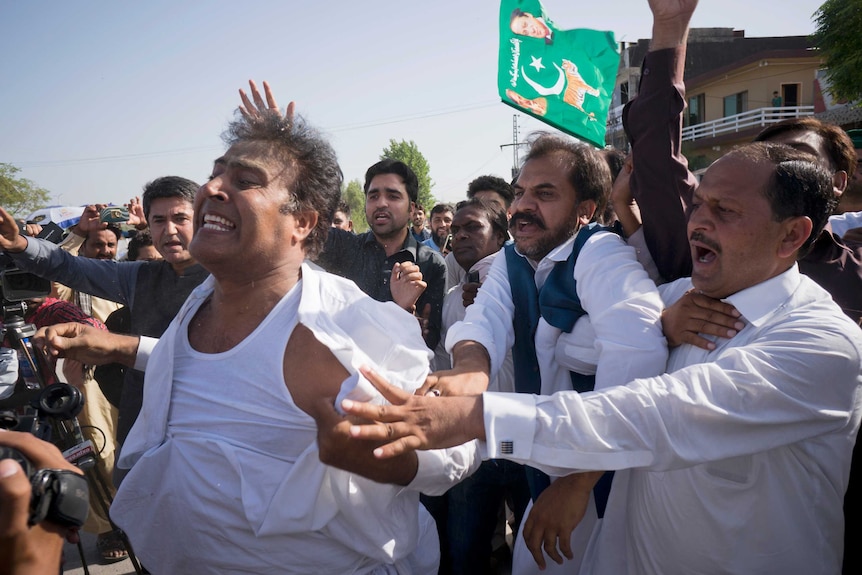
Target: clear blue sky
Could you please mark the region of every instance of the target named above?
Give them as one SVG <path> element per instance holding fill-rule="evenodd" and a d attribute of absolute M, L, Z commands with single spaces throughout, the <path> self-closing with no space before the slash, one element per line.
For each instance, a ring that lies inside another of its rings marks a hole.
<path fill-rule="evenodd" d="M 291 98 L 298 102 L 298 111 L 327 133 L 338 153 L 346 179 L 361 179 L 391 138 L 414 140 L 429 162 L 438 200 L 461 200 L 469 180 L 488 172 L 508 178 L 512 165 L 512 150 L 499 146 L 512 141 L 514 110 L 500 103 L 496 95 L 498 1 L 319 0 L 314 2 L 248 0 L 244 2 L 153 0 L 134 2 L 68 0 L 7 2 L 0 7 L 0 161 L 21 166 L 22 176 L 51 191 L 53 203 L 76 205 L 91 202 L 122 203 L 139 194 L 143 183 L 163 175 L 180 175 L 201 182 L 208 176 L 213 160 L 224 151 L 220 135 L 238 105 L 237 90 L 250 79 L 270 81 L 282 106 Z M 805 35 L 815 30 L 811 17 L 821 0 L 786 0 L 780 3 L 745 0 L 701 0 L 692 25 L 744 29 L 747 36 Z M 614 31 L 619 42 L 650 37 L 651 21 L 647 0 L 605 0 L 601 2 L 544 0 L 544 6 L 558 28 L 594 28 Z M 521 138 L 544 125 L 519 114 Z"/>

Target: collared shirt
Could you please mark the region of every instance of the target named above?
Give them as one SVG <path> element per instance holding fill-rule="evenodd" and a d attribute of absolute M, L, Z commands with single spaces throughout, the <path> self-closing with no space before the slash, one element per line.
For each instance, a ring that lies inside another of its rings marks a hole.
<path fill-rule="evenodd" d="M 666 367 L 667 350 L 660 324 L 662 303 L 655 285 L 638 262 L 634 249 L 626 245 L 617 234 L 598 232 L 587 241 L 579 254 L 574 270 L 578 296 L 587 315 L 580 318 L 571 333 L 566 334 L 539 318 L 535 339 L 543 394 L 571 388 L 570 370 L 588 374 L 596 373 L 596 388 L 622 384 L 634 377 L 662 373 Z M 505 257 L 498 257 L 494 261 L 473 305 L 467 308 L 464 321 L 455 324 L 447 333 L 446 346 L 449 353 L 457 342 L 465 340 L 477 341 L 485 347 L 490 356 L 492 375 L 496 375 L 514 340 L 513 320 L 514 310 Z M 529 261 L 535 267 L 536 288 L 541 289 L 552 268 L 571 254 L 576 235 L 552 251 L 538 263 Z"/>
<path fill-rule="evenodd" d="M 324 251 L 318 257 L 316 263 L 326 270 L 354 281 L 361 290 L 378 301 L 392 301 L 389 284 L 391 271 L 395 263 L 407 261 L 417 263 L 427 287 L 416 303 L 417 314 L 421 314 L 426 305 L 430 305 L 428 345 L 432 350 L 439 340 L 442 304 L 446 286 L 446 266 L 440 254 L 424 246 L 420 246 L 409 232 L 401 249 L 388 258 L 384 249 L 371 231 L 356 235 L 342 230 L 330 229 Z"/>
<path fill-rule="evenodd" d="M 409 228 L 410 232 L 416 241 L 419 243 L 431 238 L 431 231 L 427 228 L 423 227 L 418 234 L 412 226 Z"/>
<path fill-rule="evenodd" d="M 660 374 L 665 370 L 668 349 L 660 327 L 661 300 L 655 285 L 638 262 L 634 248 L 628 247 L 618 235 L 606 232 L 592 234 L 581 249 L 574 267 L 577 294 L 587 315 L 579 318 L 571 333 L 563 333 L 540 317 L 535 334 L 535 345 L 543 395 L 573 388 L 569 371 L 596 375 L 596 389 L 622 384 L 634 378 Z M 475 303 L 467 308 L 465 319 L 452 327 L 447 335 L 446 346 L 449 352 L 458 341 L 473 340 L 483 345 L 490 355 L 492 378 L 504 372 L 501 368 L 514 342 L 514 306 L 508 279 L 506 257 L 496 257 L 478 293 Z M 576 563 L 583 557 L 598 521 L 595 506 L 591 504 L 569 541 Z M 536 287 L 540 290 L 554 266 L 568 258 L 574 246 L 576 235 L 551 251 L 538 263 L 528 260 L 534 266 Z M 503 394 L 519 397 L 533 397 L 526 394 Z M 566 420 L 559 420 L 556 424 L 564 426 Z M 516 561 L 520 551 L 516 548 Z"/>
<path fill-rule="evenodd" d="M 577 469 L 630 469 L 628 490 L 619 495 L 616 480 L 610 497 L 623 495 L 624 508 L 608 507 L 604 528 L 624 521 L 623 537 L 601 538 L 583 564 L 594 573 L 839 573 L 841 565 L 843 498 L 862 407 L 862 332 L 845 316 L 825 291 L 793 267 L 786 272 L 726 299 L 740 311 L 747 326 L 731 339 L 718 339 L 712 352 L 684 344 L 671 352 L 668 373 L 597 392 L 582 394 L 567 392 L 548 397 L 485 393 L 485 424 L 489 457 L 506 457 L 557 474 Z M 692 288 L 689 278 L 659 287 L 668 305 Z"/>

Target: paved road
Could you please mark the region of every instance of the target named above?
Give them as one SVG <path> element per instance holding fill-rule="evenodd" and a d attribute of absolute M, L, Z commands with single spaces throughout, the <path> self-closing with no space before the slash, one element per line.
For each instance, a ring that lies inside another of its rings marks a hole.
<path fill-rule="evenodd" d="M 130 560 L 126 560 L 108 565 L 101 565 L 99 554 L 96 548 L 96 535 L 82 532 L 82 545 L 90 575 L 134 575 L 135 571 Z M 84 575 L 85 573 L 77 546 L 67 543 L 64 547 L 64 575 Z"/>

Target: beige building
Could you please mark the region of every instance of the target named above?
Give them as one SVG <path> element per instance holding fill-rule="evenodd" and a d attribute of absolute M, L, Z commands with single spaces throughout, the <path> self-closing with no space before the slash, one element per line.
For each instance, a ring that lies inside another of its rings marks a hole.
<path fill-rule="evenodd" d="M 815 104 L 819 102 L 818 113 L 823 107 L 817 76 L 823 62 L 807 36 L 746 38 L 744 32 L 726 28 L 697 28 L 691 30 L 687 50 L 685 79 L 687 107 L 684 117 L 683 150 L 693 170 L 702 169 L 737 145 L 751 140 L 766 125 L 788 118 L 815 114 Z M 608 124 L 607 143 L 619 149 L 627 149 L 628 145 L 622 127 L 621 116 L 624 103 L 635 96 L 640 76 L 640 67 L 649 44 L 647 39 L 623 47 L 615 92 Z"/>

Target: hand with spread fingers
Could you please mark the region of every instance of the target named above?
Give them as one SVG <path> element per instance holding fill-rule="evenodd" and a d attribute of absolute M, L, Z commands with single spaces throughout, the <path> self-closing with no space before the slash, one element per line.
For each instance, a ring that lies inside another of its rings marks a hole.
<path fill-rule="evenodd" d="M 247 119 L 257 117 L 266 112 L 270 112 L 274 111 L 280 114 L 281 110 L 276 101 L 268 82 L 264 81 L 263 86 L 266 99 L 266 103 L 253 80 L 249 80 L 249 84 L 251 95 L 251 100 L 242 88 L 239 93 L 243 104 L 239 108 L 242 115 Z M 285 118 L 292 122 L 295 111 L 295 104 L 292 100 L 287 106 L 284 115 Z"/>
<path fill-rule="evenodd" d="M 148 224 L 144 212 L 142 204 L 139 197 L 133 197 L 126 206 L 129 212 L 129 217 L 127 224 L 140 230 L 146 228 Z"/>
<path fill-rule="evenodd" d="M 459 445 L 476 438 L 485 439 L 481 396 L 463 397 L 444 397 L 415 395 L 390 385 L 374 370 L 364 367 L 359 370 L 392 405 L 380 405 L 344 400 L 341 407 L 348 414 L 373 421 L 374 423 L 350 426 L 350 436 L 359 439 L 376 440 L 389 442 L 373 450 L 377 458 L 389 458 L 413 451 L 445 448 Z"/>
<path fill-rule="evenodd" d="M 676 302 L 663 310 L 661 317 L 663 332 L 671 348 L 686 343 L 708 350 L 716 349 L 714 343 L 701 335 L 710 335 L 723 338 L 731 338 L 746 326 L 740 319 L 741 315 L 732 305 L 699 293 L 692 289 Z"/>
<path fill-rule="evenodd" d="M 80 237 L 87 238 L 90 232 L 106 229 L 108 224 L 101 220 L 101 212 L 108 204 L 95 204 L 86 206 L 78 223 L 71 228 L 71 231 Z"/>

